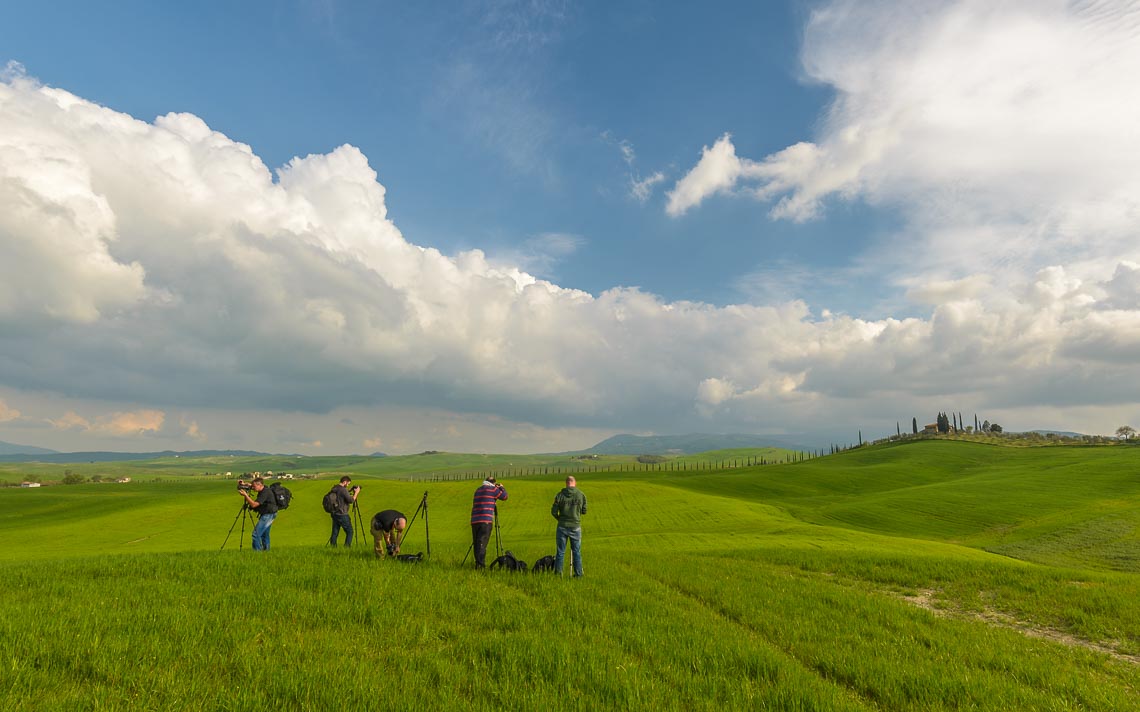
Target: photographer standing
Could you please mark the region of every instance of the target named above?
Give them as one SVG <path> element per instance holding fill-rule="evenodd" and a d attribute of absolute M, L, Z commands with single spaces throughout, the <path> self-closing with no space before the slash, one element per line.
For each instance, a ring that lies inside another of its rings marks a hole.
<path fill-rule="evenodd" d="M 486 550 L 495 521 L 497 500 L 505 500 L 509 497 L 504 487 L 496 481 L 495 476 L 489 476 L 475 492 L 471 517 L 474 556 L 476 569 L 484 569 Z"/>
<path fill-rule="evenodd" d="M 581 552 L 581 530 L 580 517 L 587 512 L 586 495 L 576 488 L 576 479 L 572 476 L 568 476 L 565 481 L 566 486 L 556 495 L 551 511 L 552 516 L 557 518 L 555 572 L 561 575 L 563 570 L 566 546 L 569 540 L 572 555 L 573 573 L 574 577 L 583 577 L 583 570 Z"/>
<path fill-rule="evenodd" d="M 238 492 L 246 501 L 246 506 L 257 511 L 258 515 L 258 520 L 252 532 L 252 549 L 257 550 L 270 550 L 270 528 L 274 521 L 278 510 L 276 499 L 272 491 L 266 487 L 261 477 L 256 477 L 248 484 L 241 480 L 238 481 Z M 251 490 L 256 493 L 256 499 L 249 494 Z"/>
<path fill-rule="evenodd" d="M 345 533 L 344 546 L 351 547 L 353 536 L 353 528 L 351 518 L 349 513 L 359 494 L 361 487 L 357 486 L 349 487 L 352 481 L 350 477 L 345 476 L 340 479 L 338 484 L 333 487 L 330 493 L 334 496 L 334 507 L 331 513 L 332 523 L 332 531 L 329 543 L 331 547 L 336 547 L 339 533 L 342 528 Z"/>

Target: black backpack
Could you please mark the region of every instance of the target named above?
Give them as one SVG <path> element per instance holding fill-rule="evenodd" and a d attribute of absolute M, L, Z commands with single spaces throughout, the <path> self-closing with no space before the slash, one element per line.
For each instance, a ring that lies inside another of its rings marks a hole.
<path fill-rule="evenodd" d="M 290 490 L 275 481 L 271 486 L 271 491 L 274 496 L 278 510 L 283 510 L 288 508 L 291 502 L 292 494 Z"/>
<path fill-rule="evenodd" d="M 422 552 L 419 552 L 415 554 L 400 554 L 396 556 L 397 560 L 403 563 L 420 563 L 424 561 L 424 556 Z"/>
<path fill-rule="evenodd" d="M 527 563 L 516 558 L 511 551 L 506 551 L 504 554 L 494 560 L 490 565 L 490 570 L 503 569 L 514 572 L 525 572 L 527 569 Z"/>
<path fill-rule="evenodd" d="M 547 572 L 553 572 L 555 569 L 555 557 L 551 555 L 547 555 L 542 557 L 536 561 L 531 569 L 532 573 Z"/>
<path fill-rule="evenodd" d="M 331 514 L 335 513 L 339 500 L 335 488 L 329 491 L 322 499 L 322 505 L 325 512 Z"/>

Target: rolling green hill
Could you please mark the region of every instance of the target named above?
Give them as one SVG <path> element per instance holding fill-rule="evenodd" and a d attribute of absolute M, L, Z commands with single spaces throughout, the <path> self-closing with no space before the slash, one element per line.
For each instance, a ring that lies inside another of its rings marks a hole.
<path fill-rule="evenodd" d="M 405 551 L 426 551 L 429 524 L 431 557 L 420 566 L 375 560 L 368 546 L 327 549 L 329 519 L 318 505 L 329 481 L 294 481 L 294 504 L 273 527 L 271 552 L 250 552 L 248 526 L 231 483 L 197 476 L 107 485 L 0 489 L 0 559 L 0 654 L 7 682 L 0 699 L 4 709 L 262 709 L 268 696 L 281 709 L 369 708 L 395 698 L 416 709 L 1135 709 L 1140 708 L 1140 537 L 1140 467 L 1131 448 L 1021 448 L 932 440 L 863 448 L 796 464 L 692 470 L 578 471 L 591 508 L 583 519 L 586 579 L 572 580 L 532 574 L 477 573 L 460 566 L 471 540 L 467 521 L 474 481 L 406 482 L 378 472 L 362 476 L 362 517 L 391 506 L 411 515 L 427 490 L 429 516 L 412 524 Z M 501 544 L 528 562 L 554 551 L 549 505 L 562 477 L 534 473 L 507 481 L 510 498 L 500 505 Z"/>
<path fill-rule="evenodd" d="M 361 456 L 324 456 L 310 457 L 274 455 L 250 456 L 163 457 L 158 459 L 117 462 L 55 463 L 30 462 L 0 463 L 0 482 L 15 484 L 31 476 L 45 482 L 60 482 L 68 472 L 87 478 L 115 479 L 123 476 L 151 481 L 162 478 L 233 474 L 260 472 L 286 472 L 330 479 L 346 474 L 355 477 L 429 479 L 433 477 L 473 479 L 487 472 L 509 477 L 529 476 L 536 473 L 650 470 L 661 471 L 678 468 L 705 469 L 722 464 L 737 466 L 750 462 L 783 462 L 798 455 L 792 451 L 766 447 L 715 451 L 666 458 L 666 463 L 653 466 L 642 465 L 634 455 L 577 456 L 569 454 L 545 455 L 519 455 L 433 452 L 414 455 L 381 457 Z"/>

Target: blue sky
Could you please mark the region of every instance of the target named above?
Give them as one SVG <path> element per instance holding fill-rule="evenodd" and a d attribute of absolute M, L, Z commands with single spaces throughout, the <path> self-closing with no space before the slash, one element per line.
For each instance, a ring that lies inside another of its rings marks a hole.
<path fill-rule="evenodd" d="M 8 8 L 0 33 L 5 125 L 0 144 L 0 200 L 10 211 L 0 228 L 0 328 L 0 439 L 45 447 L 136 450 L 240 447 L 293 452 L 537 451 L 582 448 L 613 433 L 747 432 L 795 434 L 819 443 L 893 431 L 896 421 L 931 421 L 938 411 L 978 412 L 1012 427 L 1109 432 L 1137 417 L 1132 355 L 1140 355 L 1137 315 L 1137 101 L 1129 73 L 1138 66 L 1136 7 L 1127 1 L 955 2 L 580 3 L 531 1 L 450 4 L 372 3 L 28 3 Z"/>
<path fill-rule="evenodd" d="M 832 92 L 803 78 L 796 59 L 806 7 L 798 3 L 741 3 L 709 8 L 686 4 L 460 3 L 446 9 L 403 3 L 206 3 L 201 7 L 142 2 L 47 9 L 31 4 L 17 10 L 2 44 L 36 79 L 144 120 L 173 111 L 194 112 L 215 130 L 250 146 L 270 168 L 347 143 L 360 148 L 389 189 L 391 217 L 406 234 L 448 253 L 477 247 L 490 254 L 533 256 L 536 239 L 551 233 L 575 236 L 575 251 L 540 265 L 559 284 L 596 293 L 615 286 L 638 286 L 669 299 L 690 299 L 722 304 L 744 299 L 735 283 L 746 267 L 819 260 L 821 251 L 841 263 L 876 217 L 855 211 L 816 224 L 795 226 L 769 220 L 754 206 L 718 200 L 699 217 L 673 221 L 662 212 L 664 181 L 642 202 L 630 196 L 630 181 L 660 173 L 674 180 L 694 163 L 702 146 L 731 131 L 740 152 L 763 155 L 810 136 Z M 27 33 L 23 28 L 50 26 L 64 31 Z"/>

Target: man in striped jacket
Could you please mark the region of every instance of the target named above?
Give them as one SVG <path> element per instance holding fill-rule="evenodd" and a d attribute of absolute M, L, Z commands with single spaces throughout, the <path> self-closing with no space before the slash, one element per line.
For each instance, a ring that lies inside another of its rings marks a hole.
<path fill-rule="evenodd" d="M 496 481 L 495 476 L 489 476 L 475 492 L 471 516 L 474 556 L 476 569 L 484 569 L 486 550 L 495 520 L 497 500 L 506 500 L 508 495 L 504 487 Z"/>

